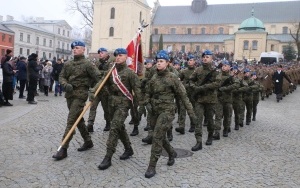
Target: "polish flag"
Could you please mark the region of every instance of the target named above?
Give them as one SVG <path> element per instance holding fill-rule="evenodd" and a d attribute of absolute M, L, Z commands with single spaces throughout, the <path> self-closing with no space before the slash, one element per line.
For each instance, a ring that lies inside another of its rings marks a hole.
<path fill-rule="evenodd" d="M 128 45 L 126 49 L 128 53 L 128 57 L 126 61 L 127 64 L 130 69 L 131 69 L 140 76 L 143 74 L 143 60 L 141 43 L 141 33 L 139 32 L 137 32 L 133 39 L 131 41 Z"/>

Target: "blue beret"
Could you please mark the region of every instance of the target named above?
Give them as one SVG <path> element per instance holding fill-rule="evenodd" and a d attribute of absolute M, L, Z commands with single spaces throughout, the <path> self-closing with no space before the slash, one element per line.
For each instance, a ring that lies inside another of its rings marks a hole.
<path fill-rule="evenodd" d="M 256 72 L 253 72 L 252 75 L 256 75 Z"/>
<path fill-rule="evenodd" d="M 206 50 L 202 53 L 202 57 L 204 57 L 206 55 L 213 55 L 213 54 L 210 50 Z"/>
<path fill-rule="evenodd" d="M 174 60 L 173 64 L 175 65 L 177 65 L 175 64 L 180 65 L 180 62 L 178 60 Z"/>
<path fill-rule="evenodd" d="M 230 66 L 229 62 L 227 60 L 223 60 L 222 63 L 224 65 L 229 65 Z"/>
<path fill-rule="evenodd" d="M 101 52 L 108 52 L 106 48 L 101 47 L 101 48 L 98 49 L 98 54 Z"/>
<path fill-rule="evenodd" d="M 167 54 L 169 53 L 165 50 L 161 50 L 157 53 L 162 53 Z"/>
<path fill-rule="evenodd" d="M 80 46 L 85 47 L 85 43 L 82 41 L 80 41 L 76 40 L 78 41 L 73 41 L 71 44 L 71 49 L 72 49 L 76 46 Z"/>
<path fill-rule="evenodd" d="M 193 55 L 189 55 L 188 57 L 189 61 L 191 59 L 195 59 L 195 56 Z"/>
<path fill-rule="evenodd" d="M 246 68 L 244 71 L 244 73 L 250 72 L 250 69 Z"/>
<path fill-rule="evenodd" d="M 126 49 L 122 48 L 117 48 L 114 52 L 114 56 L 116 56 L 120 54 L 126 54 L 127 56 L 127 52 L 128 53 Z"/>
<path fill-rule="evenodd" d="M 234 65 L 236 66 L 233 66 L 233 70 L 238 70 L 238 66 Z"/>
<path fill-rule="evenodd" d="M 168 55 L 169 54 L 163 53 L 158 53 L 156 56 L 156 60 L 159 59 L 165 59 L 167 61 L 171 60 L 170 59 Z"/>

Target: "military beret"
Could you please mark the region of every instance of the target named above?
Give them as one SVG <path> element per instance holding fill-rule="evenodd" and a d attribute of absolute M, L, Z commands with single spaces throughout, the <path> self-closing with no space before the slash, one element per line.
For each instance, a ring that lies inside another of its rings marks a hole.
<path fill-rule="evenodd" d="M 102 47 L 98 49 L 98 54 L 101 52 L 107 52 L 109 51 L 105 48 Z"/>
<path fill-rule="evenodd" d="M 250 69 L 246 68 L 244 71 L 244 73 L 246 73 L 250 72 Z"/>
<path fill-rule="evenodd" d="M 253 71 L 252 76 L 257 74 L 255 73 L 257 72 L 254 72 Z"/>
<path fill-rule="evenodd" d="M 114 51 L 114 55 L 115 57 L 120 54 L 127 54 L 128 53 L 126 49 L 122 48 L 118 48 Z"/>
<path fill-rule="evenodd" d="M 77 41 L 73 41 L 71 44 L 71 49 L 72 49 L 76 46 L 80 46 L 85 47 L 85 43 L 82 41 L 75 40 Z"/>
<path fill-rule="evenodd" d="M 234 70 L 238 70 L 238 65 L 237 67 L 236 65 L 231 68 Z"/>
<path fill-rule="evenodd" d="M 230 67 L 230 63 L 226 60 L 223 60 L 222 63 L 222 65 L 229 65 Z"/>
<path fill-rule="evenodd" d="M 213 54 L 210 50 L 206 50 L 202 53 L 202 57 L 204 57 L 206 55 L 213 55 Z"/>
<path fill-rule="evenodd" d="M 178 64 L 176 65 L 180 65 L 180 62 L 178 60 L 174 60 L 173 63 L 174 65 Z"/>
<path fill-rule="evenodd" d="M 195 56 L 193 55 L 189 55 L 188 57 L 189 61 L 191 59 L 195 59 Z"/>
<path fill-rule="evenodd" d="M 169 53 L 165 50 L 161 50 L 157 53 L 162 53 L 167 54 Z"/>
<path fill-rule="evenodd" d="M 161 52 L 163 53 L 158 53 L 156 56 L 156 60 L 161 59 L 165 59 L 163 60 L 169 61 L 170 59 L 168 54 Z"/>

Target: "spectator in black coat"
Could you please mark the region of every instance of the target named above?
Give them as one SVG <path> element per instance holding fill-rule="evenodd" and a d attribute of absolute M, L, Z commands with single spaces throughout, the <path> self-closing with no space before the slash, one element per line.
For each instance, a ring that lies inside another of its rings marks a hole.
<path fill-rule="evenodd" d="M 53 79 L 54 77 L 55 85 L 55 96 L 57 96 L 58 92 L 61 97 L 62 93 L 63 88 L 59 81 L 59 75 L 62 69 L 64 64 L 62 63 L 61 59 L 58 59 L 56 63 L 55 65 L 54 63 L 52 74 Z"/>
<path fill-rule="evenodd" d="M 32 53 L 28 58 L 28 74 L 29 82 L 28 91 L 27 100 L 29 104 L 38 104 L 36 103 L 38 102 L 34 101 L 34 97 L 36 92 L 38 79 L 39 79 L 39 71 L 41 70 L 38 65 L 37 61 L 38 55 L 34 53 Z"/>
<path fill-rule="evenodd" d="M 19 98 L 22 99 L 27 98 L 23 95 L 25 87 L 27 80 L 27 71 L 26 58 L 24 57 L 20 57 L 20 61 L 17 64 L 18 75 L 18 79 L 20 84 L 19 94 Z"/>
<path fill-rule="evenodd" d="M 4 102 L 3 105 L 6 106 L 13 106 L 12 104 L 7 101 L 9 100 L 13 100 L 13 95 L 14 91 L 13 86 L 13 77 L 17 70 L 13 70 L 13 68 L 11 64 L 10 65 L 10 60 L 13 58 L 9 56 L 6 56 L 6 58 L 3 64 L 2 63 L 3 79 L 2 90 L 4 98 Z"/>
<path fill-rule="evenodd" d="M 282 65 L 278 65 L 277 70 L 278 71 L 275 71 L 272 78 L 274 83 L 275 89 L 275 91 L 277 102 L 279 102 L 279 100 L 282 100 L 282 95 L 283 89 L 282 91 L 283 82 L 283 78 L 284 78 L 292 85 L 293 85 L 292 81 L 290 79 L 285 73 L 282 69 Z"/>

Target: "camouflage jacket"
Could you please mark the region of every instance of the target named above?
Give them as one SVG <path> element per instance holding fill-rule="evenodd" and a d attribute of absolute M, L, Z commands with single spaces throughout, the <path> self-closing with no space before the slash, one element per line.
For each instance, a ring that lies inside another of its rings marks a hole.
<path fill-rule="evenodd" d="M 232 92 L 233 90 L 238 88 L 240 83 L 239 84 L 239 80 L 230 75 L 229 72 L 224 72 L 223 70 L 220 74 L 221 76 L 220 87 L 218 90 L 218 98 L 219 102 L 233 103 L 232 102 Z"/>
<path fill-rule="evenodd" d="M 65 63 L 59 76 L 59 79 L 61 83 L 64 88 L 67 84 L 71 84 L 73 87 L 73 92 L 70 93 L 66 92 L 65 97 L 68 98 L 73 97 L 80 98 L 84 100 L 87 100 L 88 96 L 88 91 L 91 82 L 98 82 L 101 78 L 101 74 L 92 64 L 92 63 L 83 56 L 75 56 L 74 59 L 69 61 Z"/>
<path fill-rule="evenodd" d="M 197 102 L 204 103 L 216 103 L 218 102 L 217 95 L 217 90 L 219 87 L 220 82 L 220 78 L 219 74 L 215 70 L 211 68 L 211 64 L 203 64 L 203 66 L 201 67 L 196 68 L 195 70 L 190 77 L 190 85 L 192 88 L 197 94 L 195 95 L 195 99 Z M 196 92 L 200 90 L 202 91 L 198 92 Z"/>
<path fill-rule="evenodd" d="M 147 86 L 146 91 L 145 99 L 145 103 L 150 103 L 152 107 L 153 113 L 158 114 L 162 112 L 168 111 L 174 113 L 175 113 L 175 104 L 174 99 L 177 98 L 181 100 L 185 106 L 189 115 L 194 116 L 193 108 L 187 96 L 186 91 L 183 85 L 176 75 L 168 70 L 167 68 L 166 70 L 160 71 L 156 70 L 156 74 L 152 77 Z"/>

